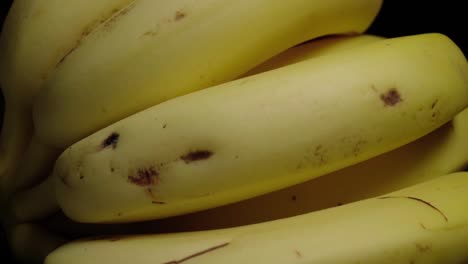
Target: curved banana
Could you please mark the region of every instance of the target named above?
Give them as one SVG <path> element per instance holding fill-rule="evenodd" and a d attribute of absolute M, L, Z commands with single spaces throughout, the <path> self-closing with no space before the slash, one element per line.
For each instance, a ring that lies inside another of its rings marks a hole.
<path fill-rule="evenodd" d="M 35 264 L 42 264 L 47 255 L 60 246 L 67 242 L 65 239 L 57 235 L 50 232 L 41 226 L 33 223 L 22 224 L 13 226 L 9 232 L 9 241 L 12 254 L 16 261 L 15 263 Z"/>
<path fill-rule="evenodd" d="M 300 46 L 292 48 L 269 60 L 253 70 L 248 74 L 256 74 L 260 72 L 269 70 L 304 60 L 328 54 L 331 54 L 357 47 L 383 39 L 384 38 L 372 35 L 337 35 L 321 39 L 314 40 Z M 52 208 L 59 209 L 58 205 L 53 199 L 41 199 L 41 197 L 45 198 L 49 197 L 48 193 L 39 194 L 41 190 L 48 191 L 42 188 L 42 183 L 30 190 L 25 190 L 22 194 L 16 196 L 22 196 L 21 203 L 15 202 L 14 206 L 16 211 L 28 212 L 30 214 L 20 213 L 22 221 L 29 221 L 43 217 L 53 211 Z M 45 146 L 40 144 L 36 144 L 28 150 L 29 157 L 25 155 L 24 160 L 33 161 L 28 163 L 29 165 L 21 168 L 16 178 L 23 181 L 29 178 L 39 178 L 32 175 L 40 175 L 38 172 L 50 171 L 49 167 L 43 168 L 43 166 L 47 166 L 54 163 L 59 154 L 58 150 L 53 153 L 52 149 L 49 150 L 50 154 L 43 154 L 48 148 L 40 149 Z M 27 193 L 35 193 L 35 195 L 30 195 Z M 32 140 L 36 143 L 40 140 Z M 29 210 L 29 208 L 35 208 L 35 210 Z M 41 175 L 42 178 L 46 175 Z"/>
<path fill-rule="evenodd" d="M 291 48 L 273 57 L 242 75 L 242 77 L 245 77 L 285 66 L 316 57 L 346 51 L 350 49 L 368 44 L 385 39 L 384 37 L 368 34 L 353 34 L 349 35 L 339 34 L 311 40 Z"/>
<path fill-rule="evenodd" d="M 282 0 L 252 0 L 248 1 L 226 0 L 176 0 L 170 1 L 136 0 L 90 34 L 57 68 L 56 72 L 47 82 L 35 102 L 33 114 L 36 132 L 45 144 L 63 148 L 112 123 L 141 110 L 172 98 L 233 79 L 276 54 L 303 41 L 329 34 L 365 31 L 373 21 L 380 9 L 382 0 L 338 0 L 320 1 L 290 0 L 287 4 Z"/>
<path fill-rule="evenodd" d="M 139 236 L 117 236 L 75 241 L 60 247 L 47 256 L 44 264 L 81 264 L 107 261 L 116 264 L 132 263 L 139 264 L 173 264 L 186 262 L 191 264 L 230 263 L 282 264 L 303 263 L 340 264 L 350 263 L 373 264 L 401 264 L 405 263 L 446 264 L 465 263 L 468 259 L 468 211 L 465 204 L 468 199 L 468 172 L 458 172 L 441 177 L 385 195 L 303 215 L 251 225 L 232 228 L 207 231 Z"/>
<path fill-rule="evenodd" d="M 41 88 L 44 82 L 62 59 L 75 48 L 86 35 L 98 24 L 105 20 L 132 0 L 82 0 L 74 1 L 52 0 L 33 1 L 29 0 L 14 0 L 4 23 L 0 39 L 0 82 L 5 99 L 5 117 L 0 140 L 0 184 L 3 189 L 2 194 L 13 191 L 11 185 L 15 180 L 10 179 L 16 168 L 29 142 L 32 131 L 32 100 Z M 26 180 L 20 187 L 30 184 Z"/>
<path fill-rule="evenodd" d="M 135 223 L 106 225 L 76 223 L 60 213 L 46 219 L 43 224 L 57 233 L 76 238 L 87 236 L 134 233 L 161 233 L 202 230 L 231 227 L 268 221 L 297 215 L 320 210 L 385 194 L 450 173 L 461 170 L 468 165 L 468 109 L 465 109 L 451 121 L 440 128 L 423 137 L 397 149 L 343 169 L 297 185 L 240 202 L 195 213 L 157 220 Z"/>
<path fill-rule="evenodd" d="M 115 123 L 75 144 L 62 153 L 56 164 L 54 171 L 56 193 L 60 206 L 69 217 L 79 222 L 123 222 L 162 218 L 201 210 L 235 202 L 294 185 L 370 158 L 401 146 L 427 134 L 450 120 L 468 105 L 468 64 L 462 52 L 449 38 L 440 34 L 423 34 L 384 40 L 338 54 L 320 57 L 234 81 L 170 100 Z"/>

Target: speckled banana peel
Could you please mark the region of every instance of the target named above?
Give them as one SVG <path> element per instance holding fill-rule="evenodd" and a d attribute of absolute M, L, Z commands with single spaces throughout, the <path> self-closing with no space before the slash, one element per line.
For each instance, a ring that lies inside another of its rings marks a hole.
<path fill-rule="evenodd" d="M 80 141 L 64 151 L 57 161 L 54 171 L 56 196 L 63 211 L 71 218 L 80 222 L 130 222 L 168 217 L 220 206 L 288 187 L 368 159 L 399 147 L 425 135 L 448 122 L 468 105 L 468 64 L 462 52 L 449 38 L 440 34 L 422 34 L 384 40 L 338 54 L 321 57 L 223 84 L 162 103 L 111 125 Z"/>
<path fill-rule="evenodd" d="M 360 33 L 366 30 L 373 21 L 381 7 L 382 0 L 348 0 L 316 1 L 294 0 L 286 5 L 280 0 L 255 0 L 251 1 L 217 0 L 175 0 L 171 1 L 133 0 L 114 12 L 111 17 L 94 28 L 63 57 L 43 86 L 42 90 L 35 99 L 33 110 L 35 133 L 24 160 L 31 166 L 19 168 L 17 185 L 24 186 L 43 178 L 61 151 L 80 139 L 116 121 L 143 109 L 169 99 L 233 79 L 261 62 L 282 51 L 303 41 L 330 34 L 345 33 Z"/>
<path fill-rule="evenodd" d="M 145 233 L 177 232 L 231 227 L 256 223 L 293 216 L 341 205 L 381 195 L 427 181 L 443 175 L 468 168 L 468 107 L 448 123 L 427 135 L 401 147 L 373 158 L 297 185 L 236 203 L 194 213 L 147 222 L 119 226 L 123 234 L 132 232 Z M 98 230 L 86 230 L 86 225 L 81 227 L 82 233 L 95 234 L 108 231 L 104 225 Z M 72 235 L 80 235 L 73 233 L 77 226 L 69 226 L 63 225 L 62 232 Z"/>
<path fill-rule="evenodd" d="M 10 193 L 31 183 L 31 179 L 11 183 L 11 179 L 20 160 L 29 143 L 33 129 L 31 111 L 33 99 L 56 66 L 95 26 L 110 17 L 112 13 L 126 5 L 131 0 L 74 0 L 70 1 L 54 0 L 37 1 L 23 0 L 14 0 L 4 23 L 0 37 L 0 81 L 6 104 L 4 124 L 2 128 L 0 154 L 0 182 L 3 188 L 2 195 L 6 192 Z"/>
<path fill-rule="evenodd" d="M 365 34 L 355 34 L 351 35 L 336 35 L 324 38 L 313 40 L 287 50 L 263 63 L 251 71 L 246 75 L 251 75 L 281 67 L 301 61 L 325 55 L 332 54 L 358 47 L 384 39 L 378 36 Z M 16 219 L 21 222 L 26 221 L 31 221 L 43 217 L 51 212 L 59 209 L 55 200 L 51 199 L 50 191 L 43 187 L 47 187 L 44 183 L 40 183 L 35 186 L 16 194 L 12 202 L 13 214 L 17 216 Z M 42 166 L 54 163 L 55 158 L 50 159 L 49 157 L 54 157 L 59 154 L 48 155 L 44 155 L 44 152 L 34 148 L 39 148 L 42 146 L 35 144 L 28 150 L 35 150 L 26 152 L 31 156 L 24 155 L 24 159 L 34 161 L 20 170 L 17 179 L 24 179 L 38 171 L 49 171 L 49 168 L 40 168 Z M 212 222 L 208 221 L 203 224 L 209 224 Z M 195 221 L 191 224 L 199 223 Z M 51 160 L 44 160 L 44 158 L 49 159 Z M 38 167 L 33 166 L 38 165 Z"/>
<path fill-rule="evenodd" d="M 328 209 L 283 219 L 245 226 L 207 231 L 139 236 L 117 236 L 105 238 L 86 239 L 69 243 L 52 252 L 45 260 L 45 264 L 74 264 L 95 263 L 101 261 L 111 261 L 116 264 L 124 263 L 149 264 L 189 263 L 194 264 L 221 263 L 247 263 L 270 264 L 301 263 L 344 264 L 352 263 L 373 264 L 377 263 L 400 264 L 406 263 L 447 264 L 465 263 L 468 259 L 468 212 L 465 207 L 468 196 L 468 172 L 459 172 L 450 174 L 388 194 Z"/>
<path fill-rule="evenodd" d="M 177 0 L 169 1 L 135 0 L 128 7 L 121 10 L 109 20 L 94 30 L 65 58 L 45 84 L 34 105 L 33 114 L 36 132 L 44 144 L 60 148 L 64 148 L 108 125 L 141 110 L 175 97 L 231 80 L 278 53 L 304 41 L 328 34 L 347 33 L 360 33 L 366 30 L 373 21 L 381 7 L 382 0 L 333 0 L 325 1 L 291 0 L 285 5 L 283 0 L 252 0 L 248 1 L 226 0 Z"/>
<path fill-rule="evenodd" d="M 381 195 L 417 184 L 450 173 L 466 169 L 468 164 L 468 107 L 448 123 L 425 136 L 399 148 L 370 159 L 309 181 L 274 192 L 269 193 L 240 202 L 190 214 L 144 222 L 108 225 L 83 224 L 72 221 L 62 214 L 57 214 L 47 219 L 44 223 L 47 227 L 59 233 L 75 238 L 108 234 L 157 233 L 192 231 L 232 227 L 274 220 L 320 210 Z M 34 211 L 19 203 L 17 217 L 22 215 L 21 211 L 26 212 Z"/>

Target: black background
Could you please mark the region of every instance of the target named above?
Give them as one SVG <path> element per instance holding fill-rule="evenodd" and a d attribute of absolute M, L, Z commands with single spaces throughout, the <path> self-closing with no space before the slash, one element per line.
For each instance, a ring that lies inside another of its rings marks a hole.
<path fill-rule="evenodd" d="M 368 33 L 374 34 L 386 37 L 395 37 L 415 34 L 437 32 L 445 34 L 453 40 L 463 51 L 466 57 L 468 54 L 468 46 L 466 32 L 467 24 L 466 14 L 464 14 L 462 5 L 465 1 L 414 1 L 392 0 L 385 0 L 382 8 L 375 21 L 368 30 Z M 13 0 L 0 0 L 0 8 L 1 12 L 0 17 L 2 23 L 5 16 L 12 1 Z M 0 244 L 1 248 L 0 259 L 3 263 L 7 263 L 8 257 L 7 245 L 2 238 Z M 3 101 L 0 105 L 3 109 Z M 0 234 L 4 237 L 4 233 Z"/>

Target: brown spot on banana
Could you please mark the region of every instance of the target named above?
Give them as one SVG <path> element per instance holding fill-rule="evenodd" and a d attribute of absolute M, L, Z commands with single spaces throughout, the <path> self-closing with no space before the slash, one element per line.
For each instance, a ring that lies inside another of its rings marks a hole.
<path fill-rule="evenodd" d="M 151 186 L 157 184 L 159 181 L 159 172 L 153 167 L 150 167 L 146 168 L 142 168 L 137 170 L 135 174 L 131 175 L 128 176 L 128 181 L 133 184 L 144 187 Z"/>
<path fill-rule="evenodd" d="M 390 89 L 384 93 L 380 94 L 380 99 L 384 102 L 384 106 L 394 106 L 402 101 L 404 101 L 403 100 L 400 94 L 396 88 L 392 88 Z"/>
<path fill-rule="evenodd" d="M 186 17 L 187 15 L 187 13 L 186 12 L 182 10 L 177 10 L 179 11 L 176 11 L 174 18 L 175 21 L 178 21 Z"/>
<path fill-rule="evenodd" d="M 112 149 L 115 149 L 119 140 L 120 135 L 118 133 L 114 132 L 113 131 L 101 144 L 101 148 L 103 149 L 108 147 L 112 147 Z"/>
<path fill-rule="evenodd" d="M 151 203 L 154 204 L 167 204 L 163 201 L 158 200 L 152 189 L 152 188 L 148 187 L 145 191 L 151 198 Z"/>
<path fill-rule="evenodd" d="M 439 101 L 437 98 L 432 104 L 431 106 L 431 110 L 432 108 L 433 110 Z"/>
<path fill-rule="evenodd" d="M 212 151 L 206 150 L 194 150 L 196 151 L 191 151 L 186 154 L 182 155 L 180 158 L 181 159 L 187 164 L 197 161 L 209 159 L 214 153 Z"/>
<path fill-rule="evenodd" d="M 432 250 L 432 246 L 427 244 L 417 243 L 415 243 L 415 247 L 417 248 L 418 252 L 423 253 L 430 252 Z"/>

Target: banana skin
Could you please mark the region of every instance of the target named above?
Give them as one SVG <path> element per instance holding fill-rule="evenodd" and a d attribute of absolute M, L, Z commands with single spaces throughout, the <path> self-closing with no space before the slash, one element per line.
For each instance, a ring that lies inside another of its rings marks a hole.
<path fill-rule="evenodd" d="M 28 148 L 33 133 L 32 106 L 34 98 L 42 88 L 45 81 L 64 57 L 90 33 L 94 27 L 105 20 L 118 10 L 126 5 L 131 0 L 73 0 L 69 1 L 53 0 L 32 1 L 28 0 L 15 0 L 12 4 L 4 23 L 0 37 L 0 84 L 5 100 L 5 116 L 0 137 L 0 193 L 4 196 L 23 188 L 30 186 L 37 181 L 37 177 L 26 177 L 16 176 L 20 161 L 24 161 L 24 153 Z M 45 151 L 37 155 L 40 159 L 42 155 L 49 155 L 56 158 Z"/>
<path fill-rule="evenodd" d="M 162 218 L 206 209 L 239 201 L 294 185 L 368 159 L 399 147 L 425 135 L 446 123 L 468 106 L 468 65 L 460 49 L 446 36 L 439 34 L 423 34 L 380 41 L 345 53 L 321 57 L 227 83 L 174 99 L 158 105 L 115 123 L 71 146 L 58 158 L 54 171 L 56 196 L 60 206 L 69 217 L 80 222 L 124 222 Z"/>
<path fill-rule="evenodd" d="M 293 216 L 337 206 L 381 195 L 467 168 L 468 164 L 468 107 L 448 123 L 425 136 L 394 150 L 362 162 L 294 186 L 249 199 L 244 201 L 190 214 L 143 222 L 110 225 L 104 224 L 87 224 L 74 222 L 61 213 L 56 214 L 43 220 L 44 225 L 55 232 L 74 238 L 82 238 L 88 236 L 127 234 L 143 234 L 191 231 L 224 228 L 257 223 Z M 17 204 L 19 208 L 26 207 L 21 211 L 30 212 L 33 211 L 25 205 Z M 34 200 L 39 201 L 44 200 L 43 195 Z M 36 203 L 38 207 L 44 206 Z"/>
<path fill-rule="evenodd" d="M 116 264 L 132 263 L 139 264 L 163 264 L 188 263 L 195 264 L 224 263 L 243 263 L 276 264 L 296 263 L 347 264 L 352 263 L 373 264 L 377 263 L 386 264 L 420 263 L 431 264 L 455 264 L 468 262 L 468 212 L 465 207 L 468 196 L 468 172 L 457 172 L 384 195 L 328 209 L 288 218 L 251 225 L 232 228 L 206 231 L 137 236 L 136 235 L 100 237 L 75 241 L 60 247 L 47 256 L 44 264 L 76 264 L 93 263 L 97 261 L 111 261 Z"/>
<path fill-rule="evenodd" d="M 169 1 L 135 0 L 127 8 L 123 9 L 88 35 L 63 61 L 45 84 L 34 104 L 33 115 L 36 132 L 44 144 L 60 148 L 64 148 L 108 125 L 132 114 L 175 97 L 231 80 L 273 56 L 301 42 L 325 35 L 343 33 L 361 33 L 369 27 L 380 9 L 383 0 L 332 0 L 326 1 L 292 0 L 285 5 L 283 0 L 252 0 L 248 1 L 226 0 L 175 0 Z"/>

